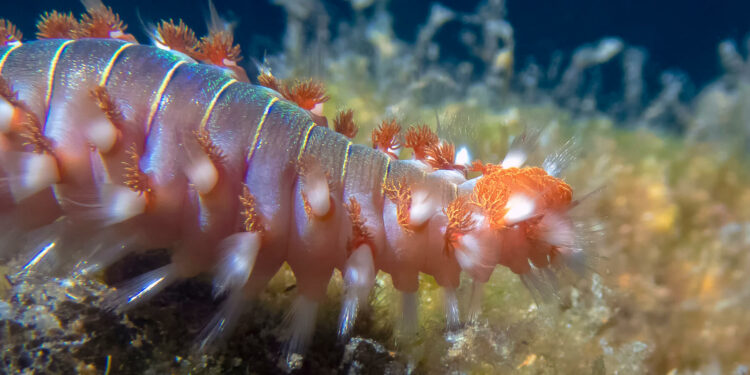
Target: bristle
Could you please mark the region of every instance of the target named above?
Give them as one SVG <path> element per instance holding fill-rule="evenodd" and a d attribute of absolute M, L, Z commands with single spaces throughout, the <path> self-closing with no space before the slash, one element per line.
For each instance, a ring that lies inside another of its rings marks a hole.
<path fill-rule="evenodd" d="M 318 306 L 317 302 L 299 294 L 295 300 L 290 311 L 286 317 L 284 323 L 284 335 L 286 340 L 281 358 L 284 369 L 289 372 L 299 369 L 302 365 L 304 353 L 308 347 L 314 331 Z"/>
<path fill-rule="evenodd" d="M 91 96 L 110 122 L 117 127 L 121 128 L 124 122 L 124 116 L 115 103 L 113 98 L 109 94 L 106 88 L 102 86 L 98 86 L 90 91 Z"/>
<path fill-rule="evenodd" d="M 90 91 L 90 95 L 101 110 L 105 116 L 106 120 L 102 119 L 91 124 L 88 133 L 89 140 L 98 148 L 100 152 L 105 153 L 111 150 L 117 140 L 118 132 L 124 125 L 124 117 L 118 107 L 110 96 L 106 88 L 102 86 L 99 86 Z"/>
<path fill-rule="evenodd" d="M 131 308 L 152 298 L 172 283 L 177 280 L 177 276 L 176 267 L 172 264 L 154 270 L 127 281 L 123 284 L 108 292 L 102 299 L 101 304 L 103 309 L 111 311 L 120 312 Z"/>
<path fill-rule="evenodd" d="M 325 90 L 322 83 L 313 79 L 309 79 L 305 81 L 294 80 L 295 81 L 282 87 L 282 95 L 287 99 L 295 103 L 302 108 L 306 110 L 313 110 L 315 106 L 323 103 L 329 100 L 329 97 L 325 94 Z"/>
<path fill-rule="evenodd" d="M 347 110 L 339 111 L 334 121 L 334 127 L 335 131 L 351 139 L 355 137 L 359 129 L 357 124 L 353 120 L 353 111 L 350 109 Z"/>
<path fill-rule="evenodd" d="M 340 339 L 344 339 L 348 338 L 354 325 L 359 309 L 366 300 L 375 281 L 376 273 L 371 247 L 367 244 L 363 243 L 356 248 L 349 256 L 344 267 L 343 274 L 346 292 L 345 292 L 339 322 L 339 329 L 338 334 Z"/>
<path fill-rule="evenodd" d="M 307 156 L 302 158 L 298 163 L 298 173 L 300 177 L 302 196 L 308 216 L 313 215 L 314 217 L 321 218 L 327 215 L 331 210 L 331 203 L 329 181 L 326 173 L 319 162 L 311 157 Z"/>
<path fill-rule="evenodd" d="M 550 175 L 556 177 L 560 177 L 562 173 L 570 164 L 574 159 L 576 144 L 572 140 L 568 140 L 560 149 L 546 157 L 541 167 Z"/>
<path fill-rule="evenodd" d="M 140 160 L 135 143 L 134 142 L 126 152 L 128 160 L 124 161 L 123 164 L 125 168 L 124 184 L 132 190 L 140 194 L 149 193 L 151 192 L 148 176 L 140 169 Z"/>
<path fill-rule="evenodd" d="M 172 50 L 183 53 L 191 57 L 197 57 L 197 51 L 199 42 L 195 35 L 194 31 L 191 29 L 180 19 L 176 25 L 172 19 L 168 20 L 169 21 L 162 20 L 156 28 L 156 35 L 159 39 L 158 42 Z"/>
<path fill-rule="evenodd" d="M 361 207 L 357 200 L 351 196 L 349 204 L 344 204 L 352 225 L 352 236 L 349 240 L 347 246 L 347 251 L 352 252 L 363 244 L 372 243 L 373 237 L 365 225 L 366 219 L 361 216 Z"/>
<path fill-rule="evenodd" d="M 199 145 L 204 152 L 211 160 L 214 164 L 218 165 L 222 165 L 224 162 L 226 157 L 223 151 L 219 146 L 214 143 L 208 130 L 204 129 L 194 131 L 194 134 Z"/>
<path fill-rule="evenodd" d="M 408 220 L 409 226 L 413 228 L 420 227 L 426 223 L 429 219 L 433 217 L 438 210 L 439 206 L 435 199 L 429 191 L 424 189 L 419 188 L 417 189 L 412 189 Z"/>
<path fill-rule="evenodd" d="M 413 126 L 408 129 L 404 137 L 405 138 L 404 145 L 405 146 L 413 149 L 415 158 L 419 160 L 425 160 L 429 148 L 433 147 L 439 143 L 438 136 L 425 124 Z"/>
<path fill-rule="evenodd" d="M 13 119 L 15 115 L 16 110 L 14 106 L 8 101 L 4 99 L 0 98 L 0 133 L 8 133 L 12 128 L 13 123 Z"/>
<path fill-rule="evenodd" d="M 80 26 L 78 20 L 73 16 L 72 12 L 67 13 L 61 13 L 54 10 L 51 12 L 45 12 L 37 23 L 37 31 L 36 35 L 38 39 L 75 39 L 79 32 L 79 28 Z"/>
<path fill-rule="evenodd" d="M 18 95 L 11 87 L 2 75 L 0 75 L 0 133 L 7 133 L 13 129 L 13 122 L 17 109 L 21 107 L 21 103 L 18 99 Z"/>
<path fill-rule="evenodd" d="M 3 166 L 8 169 L 13 177 L 9 180 L 10 186 L 10 190 L 15 201 L 18 202 L 39 192 L 51 186 L 59 181 L 60 177 L 56 159 L 51 155 L 47 153 L 39 153 L 17 152 L 15 153 L 5 153 L 3 160 Z"/>
<path fill-rule="evenodd" d="M 80 25 L 76 37 L 81 38 L 112 38 L 135 42 L 135 39 L 129 34 L 124 34 L 127 27 L 121 20 L 118 14 L 114 13 L 110 7 L 106 6 L 99 1 L 95 1 L 86 0 L 84 3 L 87 13 L 81 15 Z"/>
<path fill-rule="evenodd" d="M 384 152 L 396 160 L 397 158 L 395 151 L 401 147 L 398 136 L 401 130 L 401 126 L 397 123 L 395 119 L 385 120 L 373 131 L 371 136 L 373 147 Z"/>
<path fill-rule="evenodd" d="M 240 213 L 242 220 L 243 229 L 247 232 L 264 232 L 264 228 L 262 224 L 260 214 L 257 209 L 255 196 L 250 192 L 249 187 L 245 184 L 243 184 L 242 193 L 239 197 L 240 203 Z"/>
<path fill-rule="evenodd" d="M 484 283 L 477 280 L 472 280 L 472 287 L 469 302 L 467 314 L 467 321 L 473 323 L 477 321 L 481 312 L 481 307 L 483 296 L 483 291 Z"/>
<path fill-rule="evenodd" d="M 81 261 L 74 265 L 72 274 L 75 276 L 89 276 L 101 271 L 123 258 L 127 254 L 141 249 L 140 242 L 140 237 L 136 234 L 131 234 L 127 236 L 123 236 L 117 228 L 112 227 L 102 230 L 94 242 L 99 242 L 94 244 L 93 248 L 83 257 Z"/>
<path fill-rule="evenodd" d="M 22 33 L 17 29 L 15 25 L 8 21 L 4 19 L 0 19 L 0 47 L 7 45 L 17 44 L 21 43 L 22 37 Z"/>
<path fill-rule="evenodd" d="M 410 224 L 410 213 L 412 198 L 412 192 L 405 180 L 395 182 L 388 186 L 386 186 L 384 192 L 387 198 L 395 204 L 397 209 L 397 221 L 404 230 L 411 231 Z"/>
<path fill-rule="evenodd" d="M 458 240 L 465 234 L 476 224 L 469 206 L 469 198 L 465 196 L 460 196 L 453 200 L 444 211 L 448 219 L 448 225 L 446 226 L 444 238 L 445 238 L 445 250 L 448 254 L 453 251 Z"/>
<path fill-rule="evenodd" d="M 15 106 L 19 106 L 21 104 L 18 98 L 18 93 L 14 91 L 8 81 L 0 74 L 0 96 L 6 100 L 11 104 Z"/>
<path fill-rule="evenodd" d="M 403 340 L 408 342 L 409 340 L 413 339 L 416 334 L 418 323 L 418 297 L 417 293 L 413 293 L 401 292 L 401 318 L 399 324 L 399 334 Z"/>
<path fill-rule="evenodd" d="M 506 155 L 501 164 L 503 168 L 521 167 L 525 164 L 532 152 L 536 149 L 540 132 L 537 130 L 526 129 L 513 140 Z"/>
<path fill-rule="evenodd" d="M 264 71 L 257 76 L 258 84 L 265 87 L 269 88 L 281 93 L 282 82 L 270 73 L 270 71 Z"/>
<path fill-rule="evenodd" d="M 122 222 L 139 215 L 145 212 L 148 203 L 147 196 L 143 191 L 123 186 L 111 184 L 103 184 L 100 188 L 101 205 L 94 208 L 92 215 L 94 219 L 101 220 L 104 225 L 111 225 Z"/>
<path fill-rule="evenodd" d="M 445 311 L 446 315 L 446 327 L 448 331 L 456 331 L 460 326 L 460 317 L 458 304 L 458 300 L 456 294 L 456 290 L 451 288 L 443 288 L 444 304 Z"/>
<path fill-rule="evenodd" d="M 232 235 L 223 240 L 220 245 L 220 250 L 224 255 L 217 268 L 213 291 L 214 297 L 217 297 L 227 292 L 241 289 L 248 279 L 254 267 L 256 258 L 261 246 L 261 234 L 257 232 L 240 232 Z"/>
<path fill-rule="evenodd" d="M 223 339 L 232 331 L 244 309 L 243 304 L 247 301 L 241 291 L 233 291 L 222 303 L 219 309 L 197 336 L 195 340 L 195 351 L 200 354 L 207 353 L 215 344 Z"/>

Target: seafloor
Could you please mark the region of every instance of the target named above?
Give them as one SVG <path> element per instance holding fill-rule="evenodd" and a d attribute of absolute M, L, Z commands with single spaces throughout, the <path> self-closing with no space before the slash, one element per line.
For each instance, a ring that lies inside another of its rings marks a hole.
<path fill-rule="evenodd" d="M 484 289 L 485 299 L 480 320 L 448 334 L 444 329 L 442 295 L 431 277 L 423 276 L 420 291 L 420 330 L 415 341 L 405 345 L 392 335 L 398 299 L 387 275 L 381 275 L 371 296 L 372 307 L 363 313 L 348 344 L 335 342 L 341 282 L 338 274 L 329 286 L 330 301 L 322 307 L 314 340 L 301 373 L 393 374 L 410 373 L 631 374 L 747 374 L 750 363 L 750 191 L 750 110 L 750 65 L 727 40 L 719 50 L 727 72 L 691 98 L 682 96 L 680 77 L 663 76 L 664 91 L 650 97 L 639 90 L 637 51 L 616 38 L 581 48 L 557 76 L 540 67 L 514 70 L 512 28 L 504 18 L 502 1 L 488 1 L 472 15 L 459 15 L 445 8 L 433 8 L 415 45 L 408 45 L 392 36 L 389 16 L 381 2 L 352 1 L 357 20 L 342 22 L 340 36 L 332 38 L 325 31 L 330 23 L 317 1 L 281 2 L 289 14 L 284 53 L 267 59 L 275 74 L 284 77 L 320 76 L 331 98 L 325 112 L 331 119 L 339 109 L 352 108 L 361 127 L 357 141 L 369 144 L 369 131 L 381 120 L 394 115 L 405 124 L 428 123 L 444 137 L 470 149 L 472 157 L 492 162 L 501 160 L 510 139 L 526 128 L 541 129 L 537 159 L 566 146 L 574 156 L 564 176 L 583 203 L 574 210 L 590 255 L 590 271 L 581 277 L 562 277 L 556 292 L 534 297 L 511 271 L 499 267 Z M 292 272 L 285 268 L 247 312 L 231 338 L 208 354 L 194 354 L 192 340 L 216 308 L 207 279 L 187 280 L 125 315 L 101 310 L 98 298 L 109 285 L 141 273 L 167 261 L 166 252 L 157 250 L 124 259 L 96 279 L 23 279 L 14 274 L 13 262 L 0 268 L 7 277 L 0 279 L 0 373 L 164 374 L 169 373 L 220 374 L 277 373 L 281 343 L 279 326 L 295 292 Z M 444 66 L 432 36 L 446 22 L 460 22 L 477 29 L 475 36 L 487 44 L 466 37 L 467 48 L 476 47 L 476 61 Z M 598 103 L 590 71 L 603 64 L 622 64 L 625 85 L 620 102 L 604 106 Z M 458 291 L 462 304 L 470 292 L 468 282 Z"/>

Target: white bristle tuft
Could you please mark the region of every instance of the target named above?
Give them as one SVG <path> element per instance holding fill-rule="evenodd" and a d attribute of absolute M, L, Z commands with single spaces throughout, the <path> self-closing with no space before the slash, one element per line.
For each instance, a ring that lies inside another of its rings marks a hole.
<path fill-rule="evenodd" d="M 362 304 L 365 303 L 375 281 L 376 272 L 374 266 L 374 262 L 370 246 L 366 244 L 362 244 L 350 255 L 344 268 L 344 280 L 346 290 L 339 321 L 339 329 L 338 334 L 340 339 L 345 339 L 349 337 L 352 329 L 356 320 L 357 314 Z"/>
<path fill-rule="evenodd" d="M 417 293 L 413 293 L 401 292 L 401 318 L 399 330 L 402 337 L 407 340 L 412 339 L 416 334 L 418 326 L 418 298 Z"/>
<path fill-rule="evenodd" d="M 177 280 L 177 274 L 175 265 L 169 264 L 169 265 L 159 268 L 127 281 L 123 284 L 112 290 L 102 299 L 101 306 L 106 310 L 120 312 L 134 307 L 139 304 L 149 300 Z"/>
<path fill-rule="evenodd" d="M 560 177 L 574 159 L 574 150 L 576 146 L 572 140 L 568 140 L 557 152 L 547 156 L 542 164 L 542 168 L 550 175 L 554 177 Z"/>
<path fill-rule="evenodd" d="M 443 288 L 444 298 L 444 305 L 446 316 L 446 327 L 448 331 L 457 331 L 460 327 L 460 320 L 458 302 L 455 289 L 447 288 Z"/>
<path fill-rule="evenodd" d="M 241 290 L 235 290 L 223 301 L 220 308 L 201 331 L 196 338 L 195 350 L 199 353 L 207 353 L 211 347 L 224 338 L 233 330 L 236 325 L 238 320 L 244 309 L 246 300 Z"/>
<path fill-rule="evenodd" d="M 509 150 L 501 164 L 502 168 L 510 168 L 514 167 L 519 168 L 525 164 L 532 152 L 536 149 L 539 135 L 538 131 L 525 129 L 526 130 L 514 139 L 509 148 Z"/>
<path fill-rule="evenodd" d="M 17 153 L 20 170 L 19 178 L 10 180 L 11 193 L 13 194 L 14 200 L 18 202 L 51 186 L 59 180 L 59 173 L 57 167 L 57 163 L 54 157 L 48 154 L 24 153 Z"/>
<path fill-rule="evenodd" d="M 467 320 L 470 322 L 477 322 L 479 318 L 481 312 L 481 308 L 483 296 L 483 291 L 484 283 L 476 280 L 472 280 L 472 287 L 468 309 L 467 316 Z"/>
<path fill-rule="evenodd" d="M 455 164 L 465 166 L 470 164 L 471 160 L 471 158 L 468 149 L 465 147 L 461 147 L 456 154 L 455 159 Z"/>
<path fill-rule="evenodd" d="M 13 105 L 3 98 L 0 98 L 0 133 L 6 133 L 10 131 L 13 117 L 14 116 L 15 108 Z"/>
<path fill-rule="evenodd" d="M 198 193 L 202 195 L 208 194 L 213 190 L 217 183 L 219 178 L 219 173 L 214 164 L 208 156 L 204 155 L 196 158 L 186 167 L 185 172 L 189 181 L 195 188 Z"/>
<path fill-rule="evenodd" d="M 302 295 L 298 295 L 295 300 L 290 311 L 285 319 L 285 334 L 286 342 L 283 349 L 281 360 L 283 361 L 282 365 L 287 372 L 290 372 L 301 368 L 303 361 L 305 352 L 312 338 L 314 331 L 318 306 L 317 302 Z"/>
<path fill-rule="evenodd" d="M 86 132 L 86 135 L 88 139 L 100 152 L 105 153 L 109 152 L 114 145 L 117 139 L 117 128 L 107 119 L 103 117 L 95 119 L 90 123 Z"/>
<path fill-rule="evenodd" d="M 431 198 L 430 199 L 429 193 L 423 190 L 415 190 L 412 195 L 409 223 L 415 227 L 419 227 L 429 220 L 437 211 L 437 206 Z"/>
<path fill-rule="evenodd" d="M 110 225 L 122 222 L 141 214 L 145 211 L 147 202 L 145 194 L 136 192 L 124 186 L 114 185 L 106 185 L 102 187 L 102 207 L 105 211 L 104 214 L 106 225 Z"/>
<path fill-rule="evenodd" d="M 311 169 L 303 178 L 302 191 L 310 207 L 312 215 L 319 218 L 327 215 L 330 210 L 330 192 L 326 176 L 325 176 L 317 166 L 309 169 Z"/>
<path fill-rule="evenodd" d="M 214 298 L 228 291 L 239 289 L 246 283 L 254 267 L 256 258 L 261 245 L 261 237 L 260 233 L 254 232 L 240 232 L 232 235 L 223 240 L 220 245 L 222 251 L 225 255 L 218 265 L 217 273 L 213 283 L 213 290 Z"/>
<path fill-rule="evenodd" d="M 505 221 L 510 225 L 523 221 L 533 216 L 535 209 L 535 203 L 532 199 L 520 194 L 515 194 L 509 198 L 505 208 L 508 210 L 504 217 Z"/>

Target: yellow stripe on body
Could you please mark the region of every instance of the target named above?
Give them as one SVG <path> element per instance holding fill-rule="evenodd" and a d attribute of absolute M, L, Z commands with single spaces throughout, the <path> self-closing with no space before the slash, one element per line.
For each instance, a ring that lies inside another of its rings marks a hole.
<path fill-rule="evenodd" d="M 209 119 L 210 115 L 214 108 L 221 94 L 230 86 L 238 81 L 234 79 L 230 79 L 217 91 L 211 100 L 202 119 L 200 123 L 199 130 L 203 131 L 205 128 Z"/>
<path fill-rule="evenodd" d="M 342 187 L 344 187 L 345 178 L 346 176 L 349 158 L 349 154 L 351 149 L 352 143 L 351 141 L 348 141 L 345 153 L 345 155 L 343 163 L 341 177 L 340 182 Z"/>
<path fill-rule="evenodd" d="M 124 50 L 134 45 L 134 44 L 130 43 L 126 43 L 119 47 L 112 56 L 109 61 L 103 72 L 98 85 L 104 87 L 106 84 L 110 75 L 114 65 L 121 54 Z"/>
<path fill-rule="evenodd" d="M 299 162 L 306 148 L 310 135 L 312 131 L 316 125 L 313 121 L 308 127 L 305 134 L 305 137 L 300 148 L 297 158 L 298 163 Z"/>
<path fill-rule="evenodd" d="M 157 111 L 160 105 L 162 98 L 167 86 L 175 72 L 180 66 L 186 63 L 185 61 L 179 61 L 174 64 L 166 74 L 159 87 L 156 94 L 153 98 L 149 114 L 146 125 L 146 134 L 149 134 L 151 126 Z"/>
<path fill-rule="evenodd" d="M 385 187 L 389 173 L 390 169 L 391 159 L 389 155 L 387 158 L 386 169 L 384 174 L 383 177 L 381 185 L 381 196 L 383 196 L 385 192 Z"/>
<path fill-rule="evenodd" d="M 247 161 L 250 161 L 258 144 L 260 134 L 263 126 L 272 106 L 280 100 L 276 97 L 272 97 L 266 106 L 257 126 L 256 127 L 256 131 L 253 140 L 253 142 L 248 153 Z"/>
<path fill-rule="evenodd" d="M 5 52 L 1 58 L 0 56 L 0 75 L 2 72 L 2 70 L 6 61 L 10 54 L 10 53 L 21 46 L 20 42 L 19 44 L 14 45 Z"/>
<path fill-rule="evenodd" d="M 61 44 L 56 51 L 50 63 L 48 75 L 48 85 L 45 98 L 45 107 L 49 109 L 49 106 L 52 94 L 55 72 L 58 62 L 62 53 L 67 46 L 74 42 L 74 40 L 68 40 Z"/>

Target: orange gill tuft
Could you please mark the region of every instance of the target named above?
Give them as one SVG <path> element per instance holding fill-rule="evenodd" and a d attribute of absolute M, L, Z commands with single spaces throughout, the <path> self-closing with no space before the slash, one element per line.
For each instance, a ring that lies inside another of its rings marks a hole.
<path fill-rule="evenodd" d="M 394 159 L 398 159 L 394 151 L 401 147 L 399 136 L 401 129 L 401 127 L 394 118 L 389 120 L 385 120 L 373 131 L 371 136 L 373 145 L 373 147 L 382 151 L 392 158 Z"/>
<path fill-rule="evenodd" d="M 436 133 L 431 130 L 428 125 L 422 124 L 417 126 L 413 126 L 408 129 L 405 135 L 404 147 L 413 148 L 415 158 L 419 160 L 425 160 L 429 148 L 439 143 L 439 139 Z"/>
<path fill-rule="evenodd" d="M 353 111 L 350 109 L 347 110 L 339 111 L 334 121 L 334 127 L 335 131 L 351 139 L 357 135 L 359 129 L 357 124 L 353 121 Z"/>
<path fill-rule="evenodd" d="M 6 45 L 20 43 L 22 39 L 22 33 L 17 29 L 15 25 L 8 21 L 4 19 L 0 19 L 0 47 Z"/>
<path fill-rule="evenodd" d="M 198 57 L 198 50 L 199 42 L 193 30 L 191 29 L 180 19 L 176 25 L 172 19 L 168 20 L 162 20 L 157 27 L 157 37 L 159 38 L 159 42 L 172 50 L 183 53 L 194 58 Z"/>
<path fill-rule="evenodd" d="M 67 13 L 61 13 L 54 10 L 51 12 L 45 12 L 37 23 L 36 25 L 37 31 L 36 35 L 38 39 L 75 39 L 79 32 L 80 25 L 77 19 L 73 16 L 72 12 Z"/>

